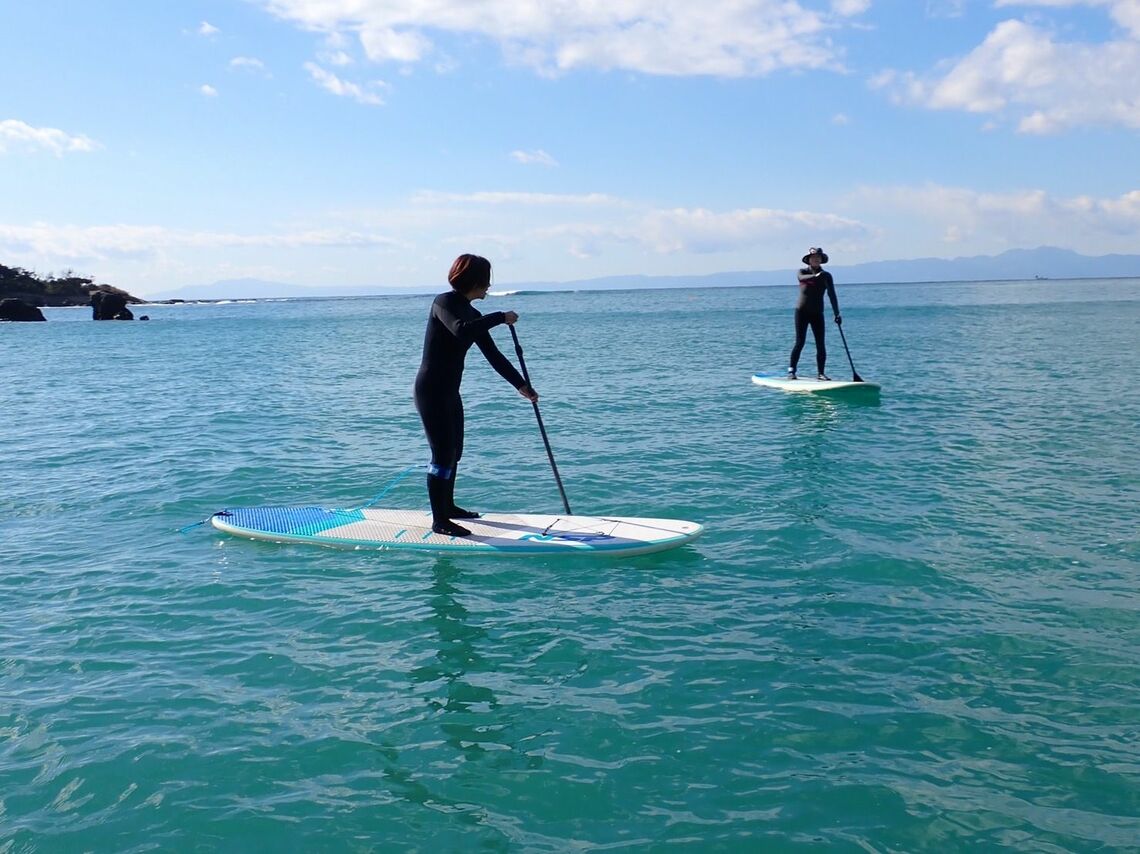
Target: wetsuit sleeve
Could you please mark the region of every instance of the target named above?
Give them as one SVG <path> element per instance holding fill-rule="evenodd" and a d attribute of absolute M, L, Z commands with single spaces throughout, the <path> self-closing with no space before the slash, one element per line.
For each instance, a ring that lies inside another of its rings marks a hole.
<path fill-rule="evenodd" d="M 815 278 L 816 274 L 812 271 L 810 267 L 801 268 L 798 272 L 798 281 L 802 284 Z"/>
<path fill-rule="evenodd" d="M 516 389 L 526 385 L 525 380 L 498 348 L 489 333 L 483 333 L 476 338 L 475 342 L 489 363 L 496 371 L 500 375 Z"/>
<path fill-rule="evenodd" d="M 834 314 L 839 315 L 840 311 L 839 307 L 833 279 L 830 273 L 825 273 L 826 277 L 826 291 L 833 309 Z"/>
<path fill-rule="evenodd" d="M 433 305 L 432 311 L 434 315 L 454 336 L 462 341 L 477 341 L 479 336 L 487 333 L 491 328 L 504 322 L 505 317 L 503 312 L 495 312 L 470 318 L 461 317 L 443 300 L 437 300 Z"/>

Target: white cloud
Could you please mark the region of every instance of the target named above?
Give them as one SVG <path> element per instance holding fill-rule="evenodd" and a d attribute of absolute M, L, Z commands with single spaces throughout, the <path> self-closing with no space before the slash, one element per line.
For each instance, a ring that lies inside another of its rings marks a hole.
<path fill-rule="evenodd" d="M 259 59 L 251 57 L 239 56 L 230 60 L 229 65 L 230 69 L 243 69 L 261 73 L 266 76 L 268 75 L 264 62 Z"/>
<path fill-rule="evenodd" d="M 1140 91 L 1134 83 L 1140 78 L 1140 2 L 1136 0 L 1020 0 L 1016 5 L 1064 7 L 1079 5 L 1105 7 L 1128 32 L 1121 37 L 1099 43 L 1062 42 L 1049 29 L 1019 20 L 1004 20 L 991 31 L 981 45 L 943 70 L 924 76 L 912 72 L 884 71 L 871 79 L 870 86 L 886 90 L 895 103 L 929 108 L 994 114 L 1015 122 L 1020 132 L 1034 134 L 1052 133 L 1070 128 L 1093 125 L 1140 128 Z M 1004 0 L 997 5 L 1014 5 L 1013 0 Z"/>
<path fill-rule="evenodd" d="M 46 150 L 59 157 L 65 153 L 78 152 L 91 152 L 101 147 L 97 142 L 84 135 L 72 135 L 58 129 L 45 127 L 37 128 L 19 120 L 9 119 L 0 121 L 0 155 L 15 150 L 35 151 Z"/>
<path fill-rule="evenodd" d="M 995 7 L 1041 7 L 1060 8 L 1077 7 L 1106 8 L 1111 18 L 1120 26 L 1126 29 L 1135 37 L 1140 37 L 1140 3 L 1135 0 L 996 0 Z"/>
<path fill-rule="evenodd" d="M 220 32 L 220 30 L 206 21 L 202 21 L 197 30 L 198 34 L 209 37 L 214 35 Z"/>
<path fill-rule="evenodd" d="M 965 0 L 927 0 L 926 5 L 926 13 L 929 17 L 936 18 L 959 18 L 964 14 Z"/>
<path fill-rule="evenodd" d="M 756 208 L 717 212 L 704 209 L 655 210 L 645 215 L 633 232 L 636 238 L 660 253 L 691 252 L 701 254 L 727 252 L 774 242 L 804 242 L 802 235 L 811 235 L 816 241 L 825 240 L 833 242 L 838 239 L 864 237 L 870 233 L 870 229 L 858 221 L 827 213 Z"/>
<path fill-rule="evenodd" d="M 342 79 L 312 62 L 306 62 L 304 67 L 321 87 L 336 95 L 350 98 L 362 104 L 376 106 L 384 104 L 383 98 L 374 89 L 383 88 L 385 84 L 377 80 L 368 84 L 369 88 Z"/>
<path fill-rule="evenodd" d="M 259 0 L 271 13 L 317 33 L 353 34 L 373 62 L 416 63 L 439 51 L 436 41 L 451 36 L 484 38 L 499 45 L 507 59 L 551 74 L 581 68 L 631 70 L 654 75 L 707 75 L 733 77 L 762 75 L 781 69 L 841 68 L 840 52 L 830 41 L 829 34 L 870 8 L 870 0 L 832 0 L 830 11 L 816 11 L 795 0 L 615 0 L 611 2 L 519 2 L 512 0 L 350 0 Z"/>
<path fill-rule="evenodd" d="M 559 165 L 556 159 L 542 149 L 531 151 L 514 150 L 510 153 L 510 157 L 517 162 L 526 165 L 540 165 L 550 167 L 554 167 Z"/>
<path fill-rule="evenodd" d="M 552 242 L 576 257 L 596 257 L 615 245 L 636 245 L 654 254 L 712 254 L 782 245 L 787 241 L 808 243 L 813 239 L 832 241 L 862 239 L 873 231 L 860 221 L 829 213 L 758 208 L 718 211 L 701 208 L 659 208 L 600 193 L 578 195 L 505 192 L 458 194 L 423 191 L 412 198 L 415 205 L 432 205 L 439 215 L 462 222 L 464 206 L 493 206 L 505 210 L 495 214 L 497 221 L 514 224 L 514 239 Z M 589 208 L 589 221 L 578 221 L 576 211 Z"/>
<path fill-rule="evenodd" d="M 309 247 L 361 248 L 393 246 L 396 241 L 385 235 L 354 231 L 311 229 L 279 234 L 248 234 L 186 231 L 156 226 L 142 226 L 121 224 L 100 226 L 54 225 L 40 223 L 26 226 L 0 224 L 0 246 L 11 252 L 31 253 L 38 257 L 67 260 L 103 260 L 119 258 L 139 258 L 174 249 L 260 248 L 293 249 Z"/>
<path fill-rule="evenodd" d="M 414 31 L 398 31 L 385 27 L 364 27 L 359 32 L 360 41 L 367 57 L 374 62 L 385 62 L 389 61 L 411 63 L 419 61 L 431 46 L 427 38 Z"/>
<path fill-rule="evenodd" d="M 206 97 L 215 97 L 218 95 L 218 91 L 212 86 L 208 84 L 204 84 L 199 87 L 199 93 Z"/>
<path fill-rule="evenodd" d="M 437 281 L 456 251 L 476 251 L 494 258 L 505 281 L 550 277 L 553 263 L 560 278 L 584 278 L 624 271 L 658 274 L 731 269 L 761 269 L 794 261 L 808 245 L 825 245 L 836 256 L 852 259 L 989 254 L 1015 247 L 1057 245 L 1094 255 L 1134 251 L 1140 228 L 1140 188 L 1112 196 L 1059 196 L 1036 187 L 995 193 L 931 184 L 920 186 L 868 187 L 815 209 L 671 207 L 599 193 L 570 194 L 497 191 L 466 193 L 424 191 L 384 208 L 324 212 L 321 219 L 248 232 L 188 230 L 157 225 L 0 224 L 0 255 L 19 265 L 43 269 L 73 267 L 96 271 L 99 278 L 137 292 L 155 291 L 230 268 L 250 276 L 263 267 L 285 270 L 270 277 L 329 284 L 328 269 L 344 270 L 334 279 L 340 283 L 405 285 Z M 380 252 L 394 263 L 375 264 Z"/>
<path fill-rule="evenodd" d="M 601 193 L 565 194 L 489 191 L 461 194 L 432 191 L 420 191 L 413 196 L 413 202 L 419 204 L 458 204 L 515 205 L 523 207 L 544 206 L 603 206 L 624 207 L 631 204 L 619 198 Z"/>
<path fill-rule="evenodd" d="M 342 50 L 331 50 L 322 52 L 318 54 L 318 58 L 326 64 L 338 67 L 346 67 L 353 64 L 353 60 L 350 54 Z"/>
<path fill-rule="evenodd" d="M 831 120 L 832 123 L 838 126 L 845 126 L 850 124 L 850 118 L 844 113 L 841 112 L 834 115 Z"/>
<path fill-rule="evenodd" d="M 855 208 L 870 216 L 898 220 L 909 232 L 941 235 L 947 243 L 968 244 L 975 253 L 1003 250 L 1007 248 L 1043 245 L 1060 245 L 1095 254 L 1110 252 L 1135 252 L 1136 236 L 1140 231 L 1140 190 L 1133 190 L 1116 197 L 1060 196 L 1038 189 L 1003 192 L 982 192 L 971 189 L 930 184 L 919 186 L 861 188 L 849 200 Z"/>

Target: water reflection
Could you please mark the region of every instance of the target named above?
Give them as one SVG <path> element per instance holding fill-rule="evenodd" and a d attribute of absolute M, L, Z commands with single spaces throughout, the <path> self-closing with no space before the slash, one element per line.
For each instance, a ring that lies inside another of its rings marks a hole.
<path fill-rule="evenodd" d="M 879 406 L 878 394 L 831 396 L 812 394 L 788 394 L 782 404 L 789 431 L 783 446 L 782 462 L 786 480 L 785 494 L 790 501 L 800 503 L 798 514 L 806 521 L 815 523 L 827 512 L 830 489 L 821 489 L 819 485 L 831 483 L 831 471 L 847 450 L 848 431 L 859 430 L 866 413 L 859 410 Z"/>
<path fill-rule="evenodd" d="M 461 600 L 461 592 L 458 585 L 463 571 L 451 559 L 440 558 L 433 567 L 429 602 L 431 613 L 426 622 L 436 633 L 438 647 L 433 660 L 411 671 L 411 678 L 417 685 L 425 687 L 427 705 L 441 714 L 439 725 L 448 743 L 469 756 L 485 751 L 484 744 L 491 742 L 502 744 L 498 731 L 502 727 L 486 718 L 487 713 L 498 709 L 499 704 L 492 690 L 472 679 L 474 675 L 494 670 L 478 649 L 487 636 L 485 629 L 471 622 L 469 613 Z"/>
<path fill-rule="evenodd" d="M 856 390 L 846 390 L 842 395 L 814 394 L 785 394 L 784 410 L 798 427 L 805 427 L 822 432 L 829 430 L 839 424 L 845 414 L 853 413 L 863 409 L 881 407 L 881 399 L 877 390 L 862 391 Z"/>
<path fill-rule="evenodd" d="M 825 432 L 833 427 L 839 422 L 842 406 L 833 399 L 812 395 L 798 394 L 800 395 L 786 395 L 784 409 L 797 429 L 806 428 L 814 432 Z"/>
<path fill-rule="evenodd" d="M 449 559 L 441 558 L 434 563 L 428 601 L 430 613 L 423 622 L 428 631 L 420 638 L 435 650 L 426 663 L 409 671 L 413 693 L 423 699 L 429 711 L 416 726 L 437 724 L 443 738 L 426 737 L 421 733 L 400 743 L 376 746 L 385 760 L 383 774 L 390 789 L 412 804 L 430 805 L 433 810 L 461 816 L 461 820 L 472 825 L 484 824 L 487 811 L 476 805 L 468 790 L 471 785 L 479 785 L 482 778 L 463 778 L 460 770 L 466 762 L 484 759 L 491 749 L 501 750 L 505 742 L 499 735 L 503 727 L 496 716 L 499 704 L 490 688 L 472 683 L 471 676 L 494 669 L 478 649 L 488 632 L 472 622 L 460 590 L 461 569 Z"/>
<path fill-rule="evenodd" d="M 793 435 L 785 445 L 784 463 L 787 468 L 793 471 L 797 481 L 810 483 L 826 469 L 825 454 L 829 446 L 828 433 L 841 422 L 840 405 L 834 401 L 809 395 L 793 395 L 786 401 L 785 410 L 788 415 Z"/>

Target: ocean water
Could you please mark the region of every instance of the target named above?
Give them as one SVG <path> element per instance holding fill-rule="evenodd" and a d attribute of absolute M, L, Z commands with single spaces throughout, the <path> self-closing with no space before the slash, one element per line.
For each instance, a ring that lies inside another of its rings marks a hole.
<path fill-rule="evenodd" d="M 1140 280 L 838 286 L 855 369 L 884 386 L 880 401 L 803 398 L 751 385 L 751 372 L 784 370 L 791 343 L 793 288 L 552 293 L 490 297 L 481 309 L 512 308 L 568 498 L 576 512 L 679 517 L 704 522 L 708 532 L 690 547 L 632 559 L 461 558 L 278 545 L 231 539 L 198 522 L 222 507 L 279 502 L 359 506 L 428 455 L 410 395 L 430 296 L 142 307 L 150 323 L 91 323 L 86 309 L 47 309 L 48 324 L 0 324 L 0 852 L 115 851 L 957 851 L 1137 851 L 1140 841 Z M 562 506 L 530 407 L 472 351 L 466 376 L 467 444 L 456 497 L 473 508 L 557 513 Z M 427 506 L 417 469 L 384 498 L 388 506 Z M 829 324 L 829 374 L 852 372 L 834 326 Z M 500 326 L 494 337 L 513 359 L 509 333 Z M 810 339 L 801 366 L 815 364 Z"/>

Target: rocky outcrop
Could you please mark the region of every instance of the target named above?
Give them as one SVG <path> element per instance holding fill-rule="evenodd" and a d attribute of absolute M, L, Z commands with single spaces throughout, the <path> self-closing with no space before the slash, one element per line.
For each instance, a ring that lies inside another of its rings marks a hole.
<path fill-rule="evenodd" d="M 0 300 L 0 321 L 45 321 L 46 319 L 38 307 L 29 304 L 19 299 L 9 298 Z"/>
<path fill-rule="evenodd" d="M 125 304 L 138 304 L 143 301 L 126 292 L 106 284 L 95 284 L 93 279 L 69 273 L 63 277 L 49 276 L 41 278 L 26 270 L 0 264 L 0 299 L 10 298 L 17 299 L 34 306 L 50 306 L 54 307 L 91 305 L 91 292 L 98 291 L 119 294 L 123 299 Z"/>
<path fill-rule="evenodd" d="M 90 293 L 90 304 L 92 308 L 92 316 L 94 320 L 133 320 L 133 314 L 127 307 L 127 297 L 121 292 L 106 290 L 95 290 Z"/>

